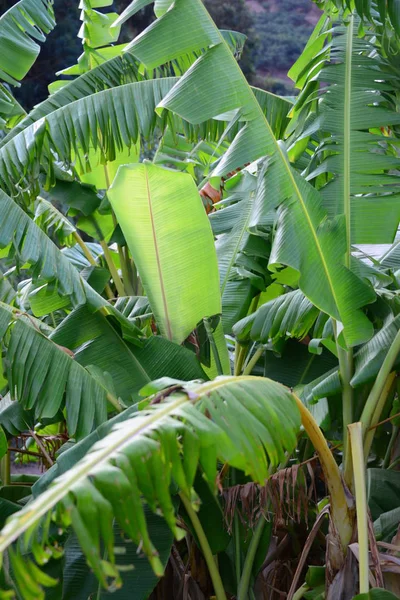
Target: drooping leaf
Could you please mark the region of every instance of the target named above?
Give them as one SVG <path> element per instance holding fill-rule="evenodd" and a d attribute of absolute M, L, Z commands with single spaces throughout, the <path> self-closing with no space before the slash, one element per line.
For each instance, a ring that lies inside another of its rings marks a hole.
<path fill-rule="evenodd" d="M 89 149 L 96 152 L 101 148 L 104 162 L 113 162 L 118 152 L 135 145 L 140 137 L 150 139 L 156 126 L 164 130 L 166 118 L 158 118 L 154 110 L 158 103 L 175 82 L 174 77 L 128 84 L 86 96 L 52 112 L 43 119 L 28 126 L 0 148 L 0 178 L 9 189 L 19 192 L 23 180 L 26 186 L 31 186 L 30 195 L 34 194 L 37 185 L 36 166 L 45 149 L 48 162 L 47 170 L 49 179 L 54 182 L 52 158 L 47 151 L 51 149 L 57 154 L 60 161 L 69 165 L 77 158 L 76 171 L 80 174 L 90 171 Z M 94 167 L 99 163 L 95 158 Z"/>
<path fill-rule="evenodd" d="M 160 337 L 152 337 L 144 341 L 141 347 L 132 344 L 125 340 L 112 325 L 112 317 L 106 318 L 98 313 L 91 313 L 87 307 L 83 306 L 69 314 L 51 336 L 51 340 L 57 344 L 68 348 L 74 352 L 75 361 L 86 367 L 94 365 L 111 377 L 116 394 L 127 404 L 131 404 L 140 389 L 147 383 L 156 378 L 166 376 L 175 377 L 186 381 L 194 379 L 207 379 L 195 355 L 188 350 Z"/>
<path fill-rule="evenodd" d="M 107 419 L 107 399 L 110 395 L 100 382 L 74 360 L 71 355 L 40 332 L 30 320 L 14 314 L 6 305 L 0 304 L 0 336 L 4 336 L 5 331 L 10 327 L 11 333 L 7 348 L 8 370 L 7 375 L 12 398 L 16 398 L 25 410 L 32 410 L 36 418 L 53 418 L 65 403 L 68 429 L 71 435 L 75 435 L 79 438 L 85 436 L 95 427 Z"/>
<path fill-rule="evenodd" d="M 51 0 L 20 0 L 0 17 L 0 28 L 1 32 L 0 45 L 0 78 L 15 85 L 25 76 L 35 61 L 41 48 L 35 40 L 44 42 L 46 34 L 53 30 L 55 25 L 54 14 Z"/>
<path fill-rule="evenodd" d="M 0 415 L 2 426 L 8 435 L 17 435 L 22 432 L 34 427 L 34 415 L 30 412 L 24 410 L 21 404 L 16 401 L 12 401 L 8 392 L 0 401 Z"/>
<path fill-rule="evenodd" d="M 300 339 L 306 336 L 317 319 L 319 312 L 304 295 L 300 290 L 296 290 L 280 296 L 260 306 L 256 312 L 243 319 L 236 324 L 233 329 L 234 333 L 240 342 L 250 339 L 264 343 L 282 338 L 292 337 Z"/>
<path fill-rule="evenodd" d="M 10 519 L 0 535 L 0 552 L 4 551 L 12 542 L 29 529 L 29 537 L 39 545 L 48 544 L 48 533 L 39 533 L 40 519 L 58 503 L 58 518 L 63 514 L 64 524 L 70 522 L 66 514 L 71 514 L 73 527 L 90 565 L 102 585 L 107 588 L 106 574 L 118 583 L 119 576 L 115 568 L 114 542 L 112 527 L 114 515 L 124 534 L 141 546 L 156 574 L 162 574 L 163 568 L 151 541 L 141 501 L 142 494 L 152 510 L 159 510 L 175 535 L 180 536 L 171 499 L 169 486 L 172 476 L 186 497 L 190 493 L 197 464 L 201 465 L 209 482 L 213 485 L 218 458 L 244 471 L 261 484 L 269 472 L 269 468 L 284 458 L 286 451 L 292 452 L 296 444 L 300 418 L 295 402 L 290 393 L 277 383 L 261 378 L 224 378 L 218 381 L 202 385 L 193 385 L 183 392 L 173 394 L 161 404 L 156 404 L 119 425 L 48 490 L 19 512 L 18 517 Z M 100 551 L 100 538 L 109 550 L 107 560 L 103 563 Z M 192 449 L 190 453 L 184 451 L 186 447 Z"/>
<path fill-rule="evenodd" d="M 4 248 L 11 244 L 14 252 L 14 259 L 17 265 L 23 265 L 27 263 L 33 266 L 36 277 L 40 276 L 44 282 L 58 280 L 61 293 L 71 297 L 72 301 L 77 304 L 83 303 L 85 299 L 83 284 L 78 272 L 62 254 L 57 247 L 47 236 L 12 199 L 0 190 L 0 247 Z"/>

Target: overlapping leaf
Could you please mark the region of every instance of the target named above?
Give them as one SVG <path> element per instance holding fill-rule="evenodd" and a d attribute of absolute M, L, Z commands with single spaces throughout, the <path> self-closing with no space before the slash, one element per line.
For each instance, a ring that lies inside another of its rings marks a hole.
<path fill-rule="evenodd" d="M 52 418 L 65 403 L 67 424 L 70 434 L 80 438 L 88 434 L 92 429 L 107 419 L 107 395 L 110 395 L 99 378 L 95 379 L 89 372 L 75 361 L 64 349 L 48 339 L 28 318 L 18 317 L 18 313 L 11 311 L 7 305 L 0 304 L 0 337 L 2 338 L 10 327 L 10 338 L 7 342 L 7 350 L 6 354 L 8 366 L 7 375 L 11 396 L 17 399 L 25 409 L 32 410 L 36 418 Z"/>
<path fill-rule="evenodd" d="M 0 43 L 0 78 L 7 82 L 15 85 L 25 76 L 35 61 L 40 51 L 40 45 L 34 40 L 45 41 L 45 34 L 49 33 L 55 26 L 54 14 L 51 0 L 20 0 L 0 17 L 0 28 L 1 32 Z"/>
<path fill-rule="evenodd" d="M 77 362 L 86 367 L 94 365 L 107 374 L 111 379 L 115 395 L 121 398 L 126 405 L 130 405 L 140 389 L 150 381 L 157 378 L 167 376 L 183 380 L 200 379 L 207 379 L 194 353 L 180 346 L 158 336 L 153 336 L 143 342 L 142 346 L 134 345 L 122 337 L 112 325 L 112 318 L 105 318 L 98 313 L 91 313 L 85 305 L 70 313 L 63 321 L 51 336 L 52 341 L 73 351 Z M 131 315 L 125 315 L 131 320 Z"/>
<path fill-rule="evenodd" d="M 279 231 L 273 251 L 273 262 L 290 265 L 301 272 L 300 287 L 316 306 L 344 324 L 344 334 L 347 345 L 352 345 L 368 338 L 372 333 L 371 326 L 359 309 L 374 298 L 369 288 L 346 268 L 341 259 L 342 251 L 333 251 L 327 238 L 328 231 L 336 229 L 339 248 L 345 239 L 345 224 L 340 219 L 331 223 L 326 219 L 326 214 L 320 206 L 321 200 L 317 192 L 293 172 L 286 158 L 235 60 L 216 29 L 212 29 L 211 22 L 205 9 L 198 0 L 177 0 L 170 10 L 130 44 L 129 51 L 148 67 L 156 67 L 171 58 L 173 52 L 177 57 L 187 51 L 190 43 L 184 24 L 188 10 L 197 15 L 196 32 L 192 45 L 212 45 L 178 82 L 160 103 L 158 110 L 168 109 L 195 125 L 217 116 L 229 113 L 236 116 L 244 125 L 215 170 L 214 175 L 222 175 L 265 155 L 271 156 L 264 189 L 268 196 L 265 200 L 273 208 L 281 203 Z M 165 41 L 172 36 L 175 41 L 172 47 Z M 196 88 L 196 98 L 191 95 L 192 88 Z M 177 23 L 181 23 L 181 30 L 177 32 Z"/>
<path fill-rule="evenodd" d="M 16 264 L 21 266 L 27 264 L 34 267 L 34 278 L 41 278 L 43 282 L 57 280 L 61 294 L 69 296 L 74 304 L 82 304 L 85 300 L 85 292 L 82 281 L 78 272 L 56 246 L 47 236 L 12 199 L 0 190 L 0 247 L 4 248 L 10 245 Z"/>
<path fill-rule="evenodd" d="M 243 319 L 236 324 L 233 331 L 239 341 L 246 341 L 250 336 L 250 339 L 264 343 L 271 341 L 275 341 L 280 338 L 293 337 L 300 339 L 307 335 L 319 315 L 319 311 L 312 304 L 299 289 L 288 293 L 276 298 L 259 307 L 256 312 Z"/>
<path fill-rule="evenodd" d="M 346 218 L 347 244 L 392 243 L 396 232 L 400 216 L 400 197 L 398 191 L 399 180 L 394 170 L 398 165 L 398 158 L 391 148 L 390 127 L 400 123 L 400 117 L 390 99 L 395 84 L 394 76 L 387 68 L 367 35 L 362 38 L 357 37 L 357 19 L 351 18 L 347 26 L 341 25 L 336 28 L 330 48 L 329 60 L 318 76 L 325 86 L 316 113 L 320 137 L 320 143 L 311 162 L 309 180 L 317 177 L 328 215 L 333 217 L 344 214 Z M 315 75 L 311 70 L 309 77 L 315 80 Z M 324 182 L 323 174 L 329 174 Z"/>
<path fill-rule="evenodd" d="M 35 558 L 39 562 L 44 544 L 48 549 L 49 529 L 40 527 L 41 517 L 45 515 L 48 523 L 54 508 L 58 504 L 58 520 L 64 527 L 71 522 L 91 568 L 105 588 L 120 579 L 115 565 L 114 540 L 112 526 L 114 517 L 124 533 L 143 549 L 156 573 L 162 575 L 163 568 L 150 538 L 142 503 L 142 495 L 151 509 L 161 513 L 175 535 L 181 537 L 172 501 L 170 484 L 173 479 L 182 493 L 189 498 L 197 467 L 200 465 L 210 485 L 214 486 L 218 459 L 244 471 L 261 484 L 268 475 L 270 465 L 277 465 L 296 445 L 300 417 L 292 395 L 277 383 L 261 378 L 226 378 L 203 385 L 195 385 L 172 395 L 160 404 L 156 404 L 126 421 L 116 425 L 113 431 L 93 447 L 87 455 L 17 516 L 10 519 L 0 536 L 0 553 L 25 532 L 29 532 L 20 543 L 21 550 L 29 541 Z M 25 600 L 33 597 L 25 587 L 26 577 L 32 575 L 32 562 L 19 577 L 22 558 L 13 551 L 11 558 L 17 567 L 14 571 L 18 588 L 23 591 Z M 100 548 L 101 541 L 107 549 L 107 560 Z"/>

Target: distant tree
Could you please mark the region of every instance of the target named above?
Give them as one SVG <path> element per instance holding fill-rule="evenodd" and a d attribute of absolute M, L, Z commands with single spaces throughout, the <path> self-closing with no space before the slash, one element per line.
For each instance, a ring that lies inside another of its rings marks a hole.
<path fill-rule="evenodd" d="M 315 14 L 319 12 L 310 0 L 279 0 L 279 5 L 265 0 L 262 4 L 264 11 L 258 14 L 255 26 L 259 40 L 258 50 L 255 59 L 256 69 L 272 74 L 278 71 L 288 71 L 295 61 L 300 55 L 314 27 L 313 21 Z"/>

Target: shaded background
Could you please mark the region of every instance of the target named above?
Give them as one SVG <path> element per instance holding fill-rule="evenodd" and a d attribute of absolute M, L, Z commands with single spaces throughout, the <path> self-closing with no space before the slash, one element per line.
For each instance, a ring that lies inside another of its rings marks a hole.
<path fill-rule="evenodd" d="M 250 83 L 279 94 L 294 94 L 293 87 L 286 75 L 289 69 L 301 52 L 319 17 L 319 11 L 311 0 L 203 0 L 219 28 L 241 31 L 249 37 L 241 63 L 242 67 Z M 28 110 L 48 96 L 48 84 L 55 80 L 56 72 L 75 63 L 82 51 L 81 40 L 76 37 L 80 26 L 78 5 L 80 0 L 55 0 L 54 5 L 57 24 L 55 29 L 48 37 L 36 62 L 20 88 L 14 89 L 13 92 L 24 108 Z M 151 5 L 141 11 L 127 22 L 122 29 L 119 43 L 128 42 L 149 24 L 153 17 L 153 10 Z M 114 6 L 106 9 L 121 13 L 131 0 L 114 0 Z M 14 4 L 14 0 L 0 0 L 0 15 Z"/>

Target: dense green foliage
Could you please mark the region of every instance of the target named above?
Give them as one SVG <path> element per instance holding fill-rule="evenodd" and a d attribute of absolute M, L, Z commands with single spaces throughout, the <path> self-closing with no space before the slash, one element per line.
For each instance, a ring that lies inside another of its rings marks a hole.
<path fill-rule="evenodd" d="M 255 3 L 260 7 L 256 10 L 244 0 L 227 0 L 220 2 L 206 0 L 205 5 L 219 28 L 239 31 L 245 34 L 248 38 L 240 63 L 245 75 L 251 83 L 264 89 L 283 94 L 294 91 L 292 84 L 286 77 L 286 73 L 300 54 L 313 28 L 318 12 L 316 8 L 311 5 L 310 0 L 282 0 L 278 6 L 266 0 Z M 79 10 L 74 0 L 55 0 L 54 5 L 55 14 L 58 25 L 56 32 L 50 34 L 38 60 L 31 70 L 26 80 L 26 85 L 16 91 L 16 96 L 25 108 L 29 109 L 46 97 L 48 92 L 47 87 L 54 79 L 55 73 L 74 63 L 81 52 L 81 41 L 75 36 L 79 26 Z M 151 7 L 145 7 L 136 14 L 135 19 L 125 24 L 120 37 L 121 42 L 128 41 L 149 25 L 153 18 Z M 14 0 L 0 0 L 0 14 L 12 6 Z M 115 10 L 120 13 L 127 4 L 127 0 L 115 0 Z"/>
<path fill-rule="evenodd" d="M 50 84 L 51 95 L 27 114 L 11 93 L 38 59 L 40 46 L 56 27 L 52 4 L 46 0 L 22 0 L 0 18 L 0 419 L 0 600 L 162 599 L 188 597 L 200 599 L 311 598 L 322 600 L 393 599 L 398 595 L 400 408 L 399 221 L 399 80 L 400 22 L 391 2 L 326 0 L 317 3 L 324 13 L 289 73 L 299 94 L 293 100 L 250 86 L 239 63 L 247 37 L 236 31 L 218 28 L 201 0 L 133 0 L 118 16 L 109 0 L 81 0 L 78 57 Z M 243 1 L 230 16 L 252 31 Z M 16 467 L 29 461 L 42 468 L 39 473 L 19 475 Z M 294 23 L 304 4 L 286 4 L 287 22 Z M 212 8 L 222 28 L 230 5 Z M 136 28 L 143 18 L 152 22 L 138 35 Z M 287 53 L 301 51 L 286 43 Z M 271 18 L 277 5 L 269 3 Z"/>

